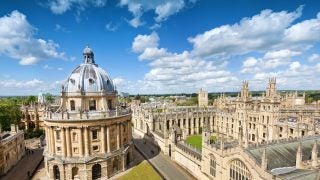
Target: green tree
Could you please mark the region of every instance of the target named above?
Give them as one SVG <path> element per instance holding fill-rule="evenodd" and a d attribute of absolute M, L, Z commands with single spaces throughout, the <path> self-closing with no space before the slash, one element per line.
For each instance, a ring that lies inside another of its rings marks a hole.
<path fill-rule="evenodd" d="M 10 124 L 18 124 L 20 123 L 21 115 L 20 106 L 20 102 L 18 99 L 14 98 L 8 98 L 0 101 L 0 123 L 1 125 L 3 130 L 10 130 Z"/>
<path fill-rule="evenodd" d="M 25 102 L 26 102 L 27 105 L 34 104 L 37 100 L 36 96 L 30 95 L 32 96 L 29 96 L 27 97 Z"/>
<path fill-rule="evenodd" d="M 55 99 L 53 95 L 49 93 L 47 93 L 46 95 L 45 93 L 45 98 L 46 102 L 52 104 L 53 103 Z"/>

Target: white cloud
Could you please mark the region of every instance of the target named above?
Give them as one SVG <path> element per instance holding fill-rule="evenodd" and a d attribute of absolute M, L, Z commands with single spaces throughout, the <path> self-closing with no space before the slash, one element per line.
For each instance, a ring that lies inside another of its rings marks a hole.
<path fill-rule="evenodd" d="M 14 59 L 20 59 L 19 63 L 22 65 L 28 65 L 35 64 L 41 60 L 56 58 L 66 59 L 64 53 L 58 52 L 57 49 L 60 46 L 53 41 L 49 40 L 38 39 L 34 37 L 36 30 L 31 24 L 27 21 L 26 16 L 18 11 L 12 11 L 10 14 L 2 17 L 0 17 L 0 54 L 7 56 Z"/>
<path fill-rule="evenodd" d="M 308 57 L 308 61 L 311 62 L 315 62 L 319 61 L 320 63 L 320 55 L 318 54 L 312 54 L 312 55 Z"/>
<path fill-rule="evenodd" d="M 243 67 L 250 67 L 254 66 L 258 63 L 257 59 L 256 59 L 253 57 L 249 57 L 248 59 L 243 62 Z"/>
<path fill-rule="evenodd" d="M 115 24 L 111 22 L 108 22 L 105 27 L 108 31 L 114 32 L 118 29 L 119 25 L 120 24 Z"/>
<path fill-rule="evenodd" d="M 137 53 L 140 53 L 139 58 L 141 60 L 150 60 L 149 66 L 151 67 L 150 71 L 145 74 L 144 80 L 139 82 L 143 88 L 140 91 L 151 93 L 178 92 L 193 92 L 201 87 L 210 89 L 214 86 L 222 85 L 226 86 L 235 82 L 238 79 L 230 72 L 222 69 L 226 64 L 224 61 L 220 63 L 215 64 L 211 61 L 207 61 L 198 57 L 192 56 L 189 51 L 184 51 L 181 53 L 173 53 L 164 48 L 159 48 L 159 36 L 154 32 L 149 35 L 138 35 L 134 40 L 132 46 L 132 50 Z"/>
<path fill-rule="evenodd" d="M 121 77 L 117 77 L 113 79 L 113 84 L 118 87 L 119 86 L 120 86 L 124 85 L 126 81 Z"/>
<path fill-rule="evenodd" d="M 261 13 L 250 18 L 244 18 L 238 23 L 231 25 L 224 25 L 210 30 L 196 36 L 188 39 L 193 45 L 193 53 L 200 56 L 225 55 L 230 55 L 245 54 L 252 51 L 259 51 L 272 50 L 287 47 L 284 37 L 285 32 L 297 18 L 301 16 L 302 6 L 300 6 L 296 11 L 292 12 L 283 11 L 279 12 L 273 12 L 270 10 L 263 10 Z"/>
<path fill-rule="evenodd" d="M 75 8 L 79 11 L 83 11 L 84 10 L 88 7 L 92 6 L 97 7 L 101 7 L 105 6 L 107 0 L 52 0 L 54 1 L 50 1 L 49 5 L 52 12 L 56 14 L 62 14 L 71 9 L 71 8 Z"/>
<path fill-rule="evenodd" d="M 134 41 L 132 45 L 132 50 L 137 53 L 144 52 L 146 48 L 154 48 L 158 46 L 159 37 L 158 37 L 157 33 L 154 32 L 149 35 L 139 35 L 134 38 Z"/>
<path fill-rule="evenodd" d="M 28 81 L 17 81 L 13 79 L 7 79 L 9 80 L 4 80 L 0 81 L 0 87 L 3 88 L 13 89 L 16 88 L 25 88 L 27 89 L 32 88 L 36 88 L 43 85 L 45 83 L 42 81 L 37 79 L 33 79 Z"/>
<path fill-rule="evenodd" d="M 54 30 L 60 32 L 66 33 L 70 33 L 72 31 L 67 30 L 66 28 L 59 24 L 57 24 L 56 23 L 55 28 Z"/>
<path fill-rule="evenodd" d="M 189 1 L 185 0 L 169 0 L 157 1 L 159 0 L 153 1 L 132 0 L 120 0 L 120 6 L 122 7 L 126 6 L 131 13 L 132 13 L 133 17 L 129 22 L 133 27 L 138 27 L 144 23 L 144 22 L 141 21 L 141 18 L 144 13 L 148 11 L 152 11 L 155 13 L 156 17 L 154 18 L 157 23 L 164 21 L 174 14 L 175 14 L 182 10 Z M 195 2 L 190 2 L 193 3 Z"/>

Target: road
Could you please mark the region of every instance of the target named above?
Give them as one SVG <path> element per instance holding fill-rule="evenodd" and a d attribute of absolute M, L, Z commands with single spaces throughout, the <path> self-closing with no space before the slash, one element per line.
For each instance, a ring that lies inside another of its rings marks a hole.
<path fill-rule="evenodd" d="M 6 176 L 2 177 L 2 180 L 27 180 L 31 178 L 29 177 L 28 176 L 28 170 L 30 174 L 30 176 L 32 172 L 36 170 L 38 164 L 39 164 L 43 157 L 43 148 L 38 148 L 40 149 L 33 149 L 33 153 L 30 152 L 27 156 L 27 154 L 10 170 Z"/>
<path fill-rule="evenodd" d="M 157 170 L 159 172 L 163 175 L 165 179 L 170 180 L 192 180 L 196 179 L 185 170 L 175 163 L 168 157 L 162 153 L 159 153 L 157 147 L 154 146 L 154 145 L 147 141 L 146 142 L 134 134 L 134 143 L 138 150 L 143 153 L 143 154 L 149 161 Z"/>

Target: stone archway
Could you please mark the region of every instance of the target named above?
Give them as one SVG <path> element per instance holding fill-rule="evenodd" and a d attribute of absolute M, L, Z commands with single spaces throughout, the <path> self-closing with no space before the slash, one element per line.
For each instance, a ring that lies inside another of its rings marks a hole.
<path fill-rule="evenodd" d="M 60 180 L 60 174 L 59 167 L 56 165 L 54 165 L 53 168 L 53 172 L 54 180 Z"/>
<path fill-rule="evenodd" d="M 97 180 L 101 178 L 101 165 L 100 164 L 96 164 L 92 166 L 92 180 Z"/>
<path fill-rule="evenodd" d="M 72 180 L 80 180 L 80 177 L 78 173 L 79 171 L 78 167 L 73 167 L 72 170 Z"/>

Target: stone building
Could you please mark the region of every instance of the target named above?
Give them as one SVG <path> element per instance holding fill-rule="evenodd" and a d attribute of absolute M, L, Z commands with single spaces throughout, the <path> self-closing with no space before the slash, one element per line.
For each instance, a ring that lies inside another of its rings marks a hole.
<path fill-rule="evenodd" d="M 25 152 L 24 134 L 23 131 L 19 130 L 17 124 L 17 126 L 13 124 L 11 126 L 11 131 L 9 132 L 5 131 L 3 133 L 0 126 L 0 177 L 4 175 L 16 164 L 17 164 L 20 159 L 24 156 Z"/>
<path fill-rule="evenodd" d="M 131 113 L 129 109 L 118 106 L 117 93 L 112 81 L 104 70 L 95 63 L 93 51 L 87 46 L 83 52 L 83 63 L 73 70 L 69 76 L 66 83 L 62 88 L 61 93 L 61 104 L 56 112 L 46 111 L 44 114 L 44 121 L 46 136 L 47 146 L 44 153 L 45 159 L 45 167 L 48 179 L 93 179 L 108 178 L 126 169 L 128 165 L 132 160 L 132 149 L 133 147 L 131 131 Z"/>
<path fill-rule="evenodd" d="M 213 106 L 204 107 L 198 106 L 190 107 L 172 107 L 152 106 L 148 104 L 132 105 L 133 116 L 132 120 L 135 132 L 147 138 L 156 144 L 165 154 L 192 173 L 196 177 L 200 179 L 286 179 L 290 177 L 294 179 L 304 176 L 309 176 L 313 178 L 320 178 L 318 162 L 318 145 L 320 129 L 320 109 L 316 106 L 307 104 L 303 101 L 304 96 L 297 93 L 281 94 L 276 90 L 276 78 L 270 78 L 266 90 L 261 96 L 253 97 L 249 90 L 249 83 L 245 80 L 237 97 L 227 97 L 223 94 L 214 101 Z M 195 149 L 185 143 L 186 137 L 194 134 L 202 134 L 202 149 Z M 218 142 L 211 142 L 210 136 L 218 137 Z M 299 162 L 297 167 L 295 161 Z"/>
<path fill-rule="evenodd" d="M 208 92 L 203 90 L 202 87 L 198 92 L 198 106 L 201 107 L 207 107 L 208 105 Z"/>

